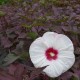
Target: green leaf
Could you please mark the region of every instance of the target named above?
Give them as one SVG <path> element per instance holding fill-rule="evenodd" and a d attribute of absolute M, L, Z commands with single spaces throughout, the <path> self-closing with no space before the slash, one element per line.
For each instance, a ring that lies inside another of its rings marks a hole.
<path fill-rule="evenodd" d="M 0 0 L 0 5 L 7 3 L 9 0 Z"/>
<path fill-rule="evenodd" d="M 33 32 L 29 32 L 28 35 L 32 40 L 33 38 L 33 40 L 37 38 L 38 34 L 37 36 L 37 33 Z"/>
<path fill-rule="evenodd" d="M 78 77 L 74 76 L 72 76 L 70 80 L 79 80 Z"/>
<path fill-rule="evenodd" d="M 4 58 L 3 62 L 3 66 L 6 66 L 12 63 L 17 60 L 20 56 L 15 55 L 15 54 L 10 53 Z"/>
<path fill-rule="evenodd" d="M 0 17 L 1 17 L 5 16 L 5 12 L 1 11 L 0 12 Z"/>
<path fill-rule="evenodd" d="M 27 60 L 29 57 L 29 53 L 25 52 L 21 52 L 23 53 L 21 54 L 19 59 L 23 60 Z"/>
<path fill-rule="evenodd" d="M 41 5 L 42 4 L 45 4 L 45 0 L 40 0 Z"/>
<path fill-rule="evenodd" d="M 31 25 L 23 24 L 22 23 L 22 27 L 24 27 L 28 29 L 31 29 L 33 27 Z"/>
<path fill-rule="evenodd" d="M 0 48 L 0 69 L 2 67 L 3 69 L 2 63 L 4 59 L 8 53 L 7 54 L 6 50 L 1 47 Z"/>

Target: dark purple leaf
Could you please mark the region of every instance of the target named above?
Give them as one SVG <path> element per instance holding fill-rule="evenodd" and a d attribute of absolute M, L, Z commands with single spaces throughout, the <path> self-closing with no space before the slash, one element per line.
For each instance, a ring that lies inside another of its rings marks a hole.
<path fill-rule="evenodd" d="M 68 80 L 72 77 L 73 73 L 71 72 L 66 72 L 62 74 L 59 78 L 59 80 Z"/>
<path fill-rule="evenodd" d="M 1 37 L 1 45 L 5 47 L 3 48 L 8 48 L 12 46 L 13 45 L 11 41 L 6 37 Z"/>
<path fill-rule="evenodd" d="M 40 77 L 38 76 L 42 73 L 43 69 L 47 68 L 45 67 L 41 67 L 43 68 L 38 68 L 32 71 L 32 72 L 30 76 L 30 80 L 32 80 L 37 77 Z"/>
<path fill-rule="evenodd" d="M 0 80 L 16 80 L 16 78 L 3 70 L 0 69 Z"/>
<path fill-rule="evenodd" d="M 79 56 L 80 52 L 80 47 L 77 47 L 75 50 L 75 54 L 78 54 Z"/>
<path fill-rule="evenodd" d="M 27 36 L 27 34 L 26 33 L 22 33 L 20 34 L 19 34 L 18 38 L 26 38 Z"/>

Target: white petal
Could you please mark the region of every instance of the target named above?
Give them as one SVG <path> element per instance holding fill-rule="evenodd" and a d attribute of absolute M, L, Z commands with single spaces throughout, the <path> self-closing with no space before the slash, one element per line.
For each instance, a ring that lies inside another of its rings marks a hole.
<path fill-rule="evenodd" d="M 59 64 L 61 63 L 57 62 L 54 62 L 54 63 L 46 67 L 43 71 L 44 72 L 49 76 L 54 78 L 57 77 L 62 74 L 63 70 L 63 66 Z"/>
<path fill-rule="evenodd" d="M 56 49 L 60 51 L 61 50 L 67 50 L 65 51 L 69 50 L 74 51 L 73 45 L 71 40 L 66 36 L 62 34 L 59 34 L 56 38 L 56 42 L 54 46 Z"/>
<path fill-rule="evenodd" d="M 57 76 L 56 73 L 55 67 L 54 67 L 51 65 L 47 66 L 43 71 L 44 72 L 50 77 L 56 77 Z"/>
<path fill-rule="evenodd" d="M 47 58 L 45 58 L 39 61 L 35 64 L 35 67 L 38 68 L 50 65 L 52 63 L 49 61 L 45 59 Z"/>
<path fill-rule="evenodd" d="M 60 58 L 63 57 L 73 58 L 74 56 L 74 51 L 70 51 L 66 50 L 68 51 L 59 51 L 58 57 Z"/>
<path fill-rule="evenodd" d="M 31 45 L 29 51 L 31 57 L 34 56 L 44 54 L 47 48 L 47 47 L 44 43 L 42 38 L 40 37 L 41 38 L 37 38 Z"/>
<path fill-rule="evenodd" d="M 52 61 L 49 61 L 47 60 L 45 55 L 34 55 L 36 56 L 31 56 L 31 60 L 36 68 L 44 67 L 45 66 L 50 65 Z"/>
<path fill-rule="evenodd" d="M 31 44 L 29 51 L 31 60 L 36 68 L 41 67 L 43 67 L 49 65 L 50 63 L 51 62 L 47 61 L 45 54 L 47 48 L 48 48 L 44 42 L 42 37 L 38 38 Z"/>
<path fill-rule="evenodd" d="M 59 58 L 61 62 L 59 62 L 63 65 L 64 69 L 63 73 L 69 69 L 71 68 L 75 61 L 75 57 L 73 53 L 71 58 L 71 56 L 68 56 L 64 57 L 66 56 L 59 57 Z"/>
<path fill-rule="evenodd" d="M 63 57 L 61 60 L 60 58 L 54 62 L 51 62 L 53 63 L 48 66 L 47 65 L 47 69 L 46 67 L 43 71 L 44 72 L 49 76 L 54 78 L 59 76 L 63 73 L 67 71 L 67 70 L 71 68 L 74 63 L 75 59 L 74 57 L 72 58 L 67 58 Z"/>
<path fill-rule="evenodd" d="M 31 57 L 31 60 L 36 68 L 40 67 L 41 64 L 39 63 L 44 60 L 44 56 L 39 56 L 41 57 L 37 56 L 35 57 Z"/>
<path fill-rule="evenodd" d="M 41 37 L 43 38 L 45 43 L 46 43 L 48 47 L 53 47 L 54 44 L 56 40 L 56 37 L 58 34 L 54 32 L 48 32 L 44 33 L 45 34 Z"/>
<path fill-rule="evenodd" d="M 58 58 L 60 61 L 60 62 L 63 66 L 64 67 L 63 72 L 64 72 L 71 68 L 75 61 L 74 51 L 60 51 L 58 57 Z"/>

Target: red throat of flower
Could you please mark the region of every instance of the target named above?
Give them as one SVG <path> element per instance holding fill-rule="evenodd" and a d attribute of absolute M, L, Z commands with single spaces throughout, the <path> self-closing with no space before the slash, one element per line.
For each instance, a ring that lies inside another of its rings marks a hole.
<path fill-rule="evenodd" d="M 57 58 L 58 52 L 59 51 L 53 48 L 48 48 L 45 53 L 46 57 L 49 61 L 52 60 L 56 60 Z"/>

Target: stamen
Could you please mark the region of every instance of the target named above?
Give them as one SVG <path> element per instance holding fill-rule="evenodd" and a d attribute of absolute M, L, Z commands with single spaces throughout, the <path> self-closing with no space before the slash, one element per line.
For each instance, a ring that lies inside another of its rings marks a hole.
<path fill-rule="evenodd" d="M 55 54 L 51 52 L 50 54 L 52 57 L 56 55 Z"/>
<path fill-rule="evenodd" d="M 53 48 L 48 48 L 45 53 L 46 57 L 49 61 L 52 60 L 56 60 L 57 58 L 58 52 L 59 51 Z"/>

